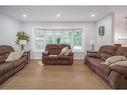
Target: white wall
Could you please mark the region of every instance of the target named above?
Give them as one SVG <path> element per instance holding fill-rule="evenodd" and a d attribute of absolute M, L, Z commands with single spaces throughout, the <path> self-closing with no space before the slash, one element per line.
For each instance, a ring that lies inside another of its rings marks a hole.
<path fill-rule="evenodd" d="M 95 23 L 22 23 L 22 30 L 26 32 L 27 32 L 27 33 L 30 37 L 31 39 L 32 37 L 32 35 L 33 29 L 37 27 L 51 29 L 56 29 L 54 28 L 58 29 L 63 28 L 61 29 L 70 28 L 83 28 L 83 38 L 84 48 L 84 52 L 76 52 L 74 58 L 79 59 L 84 59 L 84 55 L 87 53 L 84 53 L 86 50 L 90 48 L 89 41 L 90 40 L 96 40 L 96 27 Z M 39 52 L 33 52 L 32 54 L 32 58 L 35 59 L 40 59 L 41 57 L 41 53 Z M 33 45 L 32 40 L 32 38 L 29 44 L 29 48 L 30 46 L 32 50 L 32 43 Z"/>
<path fill-rule="evenodd" d="M 127 18 L 124 17 L 127 17 L 127 13 L 125 12 L 115 12 L 114 16 L 114 20 L 115 24 L 114 27 L 115 33 L 114 32 L 115 36 L 114 34 L 115 37 L 114 39 L 115 41 L 116 44 L 118 40 L 120 38 L 126 38 L 127 40 L 127 29 L 126 31 L 127 27 Z"/>
<path fill-rule="evenodd" d="M 32 50 L 32 33 L 33 28 L 38 27 L 43 28 L 47 28 L 47 29 L 51 28 L 53 29 L 58 28 L 56 29 L 65 28 L 82 28 L 83 30 L 83 38 L 82 40 L 84 44 L 84 51 L 82 52 L 75 52 L 75 54 L 74 58 L 77 59 L 84 59 L 85 53 L 86 55 L 86 50 L 90 49 L 91 47 L 89 43 L 90 43 L 90 40 L 95 40 L 97 42 L 96 46 L 98 49 L 101 45 L 108 44 L 112 44 L 113 42 L 113 26 L 112 28 L 113 22 L 113 16 L 111 15 L 106 17 L 95 23 L 94 22 L 88 23 L 70 23 L 72 22 L 64 23 L 65 22 L 57 23 L 25 23 L 21 23 L 15 19 L 4 14 L 0 13 L 0 44 L 5 44 L 14 45 L 15 43 L 16 37 L 16 33 L 22 30 L 24 31 L 30 36 L 31 40 L 26 48 L 31 48 Z M 98 35 L 98 28 L 100 25 L 104 25 L 106 30 L 105 35 L 102 37 Z M 32 58 L 35 59 L 41 59 L 41 53 L 39 52 L 32 52 Z M 121 27 L 118 25 L 117 25 L 117 26 Z"/>
<path fill-rule="evenodd" d="M 0 45 L 6 45 L 4 44 L 8 45 L 12 45 L 12 47 L 15 43 L 16 37 L 16 33 L 20 31 L 21 25 L 22 24 L 18 21 L 14 19 L 13 18 L 6 15 L 2 13 L 0 13 Z"/>
<path fill-rule="evenodd" d="M 114 25 L 113 20 L 114 19 L 113 15 L 108 15 L 110 16 L 107 16 L 97 22 L 96 21 L 97 29 L 97 43 L 96 48 L 98 49 L 100 46 L 105 45 L 110 45 L 114 43 L 114 33 L 113 29 L 114 31 L 113 27 L 113 23 Z M 105 35 L 104 36 L 100 36 L 98 33 L 98 30 L 99 26 L 104 26 L 105 28 Z"/>

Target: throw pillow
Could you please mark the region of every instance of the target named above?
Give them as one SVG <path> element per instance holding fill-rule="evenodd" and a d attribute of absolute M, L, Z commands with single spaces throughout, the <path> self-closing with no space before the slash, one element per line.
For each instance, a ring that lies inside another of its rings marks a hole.
<path fill-rule="evenodd" d="M 61 50 L 61 55 L 68 55 L 71 51 L 72 50 L 68 48 L 70 47 L 66 47 Z"/>
<path fill-rule="evenodd" d="M 6 60 L 7 61 L 11 61 L 16 60 L 22 57 L 22 56 L 24 52 L 25 51 L 14 51 L 16 52 L 11 52 Z"/>
<path fill-rule="evenodd" d="M 19 58 L 21 58 L 24 52 L 24 50 L 22 50 L 21 52 L 20 50 Z"/>
<path fill-rule="evenodd" d="M 72 51 L 70 48 L 65 55 L 69 55 L 70 51 L 71 53 Z"/>
<path fill-rule="evenodd" d="M 116 65 L 123 66 L 127 67 L 127 61 L 117 61 L 119 62 L 115 62 L 115 63 L 110 65 L 110 67 Z"/>
<path fill-rule="evenodd" d="M 127 60 L 125 56 L 114 56 L 107 58 L 105 62 L 106 65 L 110 65 L 116 62 L 121 61 L 126 61 Z"/>

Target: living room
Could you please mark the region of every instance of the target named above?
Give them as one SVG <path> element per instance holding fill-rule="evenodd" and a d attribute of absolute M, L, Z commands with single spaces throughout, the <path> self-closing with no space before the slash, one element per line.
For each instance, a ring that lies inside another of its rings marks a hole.
<path fill-rule="evenodd" d="M 4 6 L 4 7 L 1 7 L 1 11 L 4 11 L 1 14 L 1 21 L 3 20 L 4 24 L 1 22 L 1 23 L 3 27 L 1 29 L 3 33 L 2 34 L 0 38 L 1 42 L 0 44 L 8 44 L 15 45 L 16 35 L 17 31 L 24 31 L 30 36 L 30 40 L 27 46 L 25 47 L 27 47 L 35 51 L 35 52 L 32 52 L 32 58 L 36 59 L 40 59 L 41 58 L 41 54 L 36 54 L 37 49 L 36 51 L 34 48 L 35 47 L 33 41 L 34 40 L 35 40 L 33 36 L 34 35 L 33 32 L 35 28 L 48 29 L 74 29 L 79 28 L 77 29 L 82 29 L 81 41 L 82 46 L 82 50 L 76 51 L 75 56 L 75 58 L 82 59 L 84 58 L 84 54 L 86 54 L 86 51 L 91 48 L 90 43 L 90 41 L 94 41 L 94 42 L 96 45 L 97 43 L 96 48 L 98 48 L 103 45 L 108 44 L 112 44 L 113 42 L 112 29 L 113 19 L 112 19 L 114 14 L 111 12 L 104 12 L 105 9 L 99 9 L 99 7 L 95 8 L 100 12 L 96 12 L 96 16 L 95 17 L 91 17 L 91 15 L 95 15 L 95 12 L 91 12 L 89 13 L 86 11 L 92 10 L 96 7 L 80 7 L 61 6 L 63 7 L 53 7 L 49 6 L 47 7 L 41 6 L 43 7 L 31 6 L 27 7 L 22 6 L 18 7 L 13 6 L 9 7 Z M 102 37 L 98 35 L 98 27 L 102 25 L 104 25 L 108 31 L 108 33 L 107 31 L 103 37 Z M 50 10 L 55 13 L 48 14 L 51 12 L 49 12 L 45 13 L 45 14 L 47 18 L 47 21 L 40 21 L 42 20 L 46 20 L 46 18 L 43 17 L 43 13 L 41 14 L 39 14 L 42 9 L 45 11 L 46 10 Z M 24 13 L 25 11 L 28 15 L 27 19 L 22 17 L 22 16 Z M 82 16 L 82 18 L 78 16 L 82 13 L 79 10 L 86 12 Z M 57 18 L 57 16 L 61 10 L 63 10 L 61 13 L 61 18 Z M 9 12 L 11 16 L 14 16 L 14 14 L 17 19 L 20 19 L 20 21 L 13 18 L 9 16 Z M 35 17 L 40 15 L 42 15 L 43 18 L 34 18 Z M 35 12 L 32 13 L 30 14 L 29 11 L 34 9 L 34 11 Z M 71 17 L 74 14 L 79 14 L 73 18 Z M 5 38 L 9 36 L 10 38 L 9 40 L 3 39 Z M 47 15 L 54 15 L 49 18 L 48 19 Z M 84 15 L 88 15 L 84 20 L 83 16 L 86 16 Z M 29 16 L 34 14 L 33 18 Z M 67 16 L 69 15 L 70 17 L 64 17 L 63 15 Z M 35 15 L 35 13 L 33 13 L 38 11 L 39 12 Z M 70 13 L 70 14 L 67 15 L 66 11 Z M 15 11 L 17 11 L 20 13 L 15 13 Z M 9 26 L 11 27 L 6 28 L 4 27 Z M 24 11 L 24 12 L 21 13 L 20 11 Z M 71 14 L 70 12 L 72 12 L 72 15 Z M 59 11 L 55 12 L 57 10 Z M 6 12 L 7 14 L 7 15 L 5 14 Z M 6 21 L 4 20 L 5 18 L 6 20 Z M 69 19 L 71 20 L 67 20 L 67 19 Z M 76 18 L 77 20 L 77 21 L 75 20 Z M 64 20 L 65 18 L 65 21 L 62 20 Z M 65 11 L 65 15 L 64 13 Z M 17 18 L 16 16 L 17 14 Z M 49 20 L 50 18 L 50 22 Z"/>
<path fill-rule="evenodd" d="M 127 35 L 126 30 L 127 16 L 126 12 L 127 8 L 126 6 L 84 6 L 70 6 L 72 5 L 64 6 L 54 6 L 50 5 L 46 6 L 35 6 L 31 5 L 13 6 L 5 5 L 0 7 L 0 63 L 0 89 L 57 89 L 126 89 L 127 80 L 127 76 L 126 69 L 127 63 L 126 59 L 127 55 L 126 51 L 127 49 Z M 120 61 L 119 64 L 116 62 Z M 21 37 L 23 35 L 26 37 Z"/>

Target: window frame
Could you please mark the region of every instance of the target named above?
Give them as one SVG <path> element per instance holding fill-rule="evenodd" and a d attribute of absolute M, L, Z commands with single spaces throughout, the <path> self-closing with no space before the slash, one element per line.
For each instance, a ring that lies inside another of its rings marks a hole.
<path fill-rule="evenodd" d="M 35 28 L 34 27 L 32 32 L 32 50 L 33 52 L 42 52 L 45 51 L 45 41 L 44 41 L 44 48 L 42 48 L 41 50 L 40 49 L 36 49 L 36 46 L 35 46 L 35 39 L 37 38 L 35 37 L 35 30 L 39 29 L 39 30 L 62 30 L 64 32 L 65 30 L 73 30 L 71 32 L 73 32 L 74 30 L 82 30 L 80 31 L 81 32 L 81 49 L 74 49 L 74 46 L 71 44 L 71 47 L 73 52 L 84 52 L 84 43 L 83 43 L 84 41 L 83 40 L 84 40 L 84 33 L 83 33 L 83 28 L 65 28 L 65 29 L 61 28 L 60 29 L 48 29 L 48 28 L 35 27 Z M 46 36 L 44 36 L 44 39 L 47 39 L 45 38 Z M 46 31 L 43 32 L 46 33 Z M 52 34 L 55 35 L 55 33 Z M 73 37 L 73 40 L 74 40 L 74 37 Z M 73 36 L 74 36 L 74 35 Z"/>

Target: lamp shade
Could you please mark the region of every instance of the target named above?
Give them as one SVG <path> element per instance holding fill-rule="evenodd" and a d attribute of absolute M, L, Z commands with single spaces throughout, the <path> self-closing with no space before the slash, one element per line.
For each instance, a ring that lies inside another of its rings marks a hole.
<path fill-rule="evenodd" d="M 20 40 L 19 43 L 21 45 L 26 45 L 27 43 L 27 41 L 25 40 Z"/>

